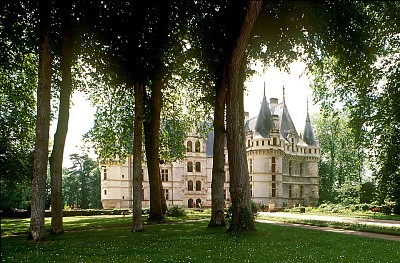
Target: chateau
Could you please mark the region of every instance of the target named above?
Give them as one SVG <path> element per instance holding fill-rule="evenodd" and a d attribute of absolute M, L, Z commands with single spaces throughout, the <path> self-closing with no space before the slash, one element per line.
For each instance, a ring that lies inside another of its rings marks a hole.
<path fill-rule="evenodd" d="M 249 119 L 247 113 L 244 123 L 244 131 L 246 135 L 246 146 L 250 185 L 252 199 L 257 203 L 268 205 L 272 204 L 278 207 L 291 207 L 295 205 L 316 206 L 319 198 L 318 185 L 318 161 L 320 157 L 320 148 L 312 130 L 308 110 L 303 132 L 298 134 L 289 113 L 283 95 L 283 102 L 278 103 L 278 99 L 272 97 L 268 103 L 264 92 L 258 116 Z M 188 135 L 185 143 L 187 150 L 185 159 L 179 162 L 160 164 L 160 173 L 167 205 L 177 205 L 187 207 L 211 206 L 211 190 L 213 157 L 213 133 L 211 130 L 206 139 L 194 133 Z M 119 208 L 132 208 L 132 157 L 128 157 L 124 164 L 101 164 L 101 198 L 104 209 Z M 143 176 L 143 187 L 142 191 L 143 207 L 150 207 L 150 190 L 146 165 L 144 162 L 142 166 Z M 227 153 L 225 148 L 225 175 L 224 194 L 225 200 L 229 201 L 229 170 Z"/>

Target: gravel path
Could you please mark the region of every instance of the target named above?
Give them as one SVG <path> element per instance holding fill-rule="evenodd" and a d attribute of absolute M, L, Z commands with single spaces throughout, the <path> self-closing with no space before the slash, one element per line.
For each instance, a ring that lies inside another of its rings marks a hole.
<path fill-rule="evenodd" d="M 258 222 L 275 224 L 285 226 L 295 226 L 303 228 L 320 230 L 330 232 L 334 232 L 338 233 L 349 234 L 374 238 L 379 238 L 383 239 L 396 241 L 400 241 L 400 236 L 384 234 L 364 232 L 344 229 L 340 229 L 327 227 L 323 227 L 307 225 L 274 221 L 274 217 L 281 218 L 295 219 L 306 220 L 312 220 L 332 222 L 352 223 L 370 225 L 392 227 L 396 227 L 400 228 L 400 221 L 390 220 L 365 219 L 359 218 L 342 217 L 334 216 L 328 216 L 316 215 L 287 213 L 277 212 L 272 213 L 266 212 L 259 212 L 259 214 L 265 217 L 269 217 L 272 219 L 268 219 L 257 220 Z"/>

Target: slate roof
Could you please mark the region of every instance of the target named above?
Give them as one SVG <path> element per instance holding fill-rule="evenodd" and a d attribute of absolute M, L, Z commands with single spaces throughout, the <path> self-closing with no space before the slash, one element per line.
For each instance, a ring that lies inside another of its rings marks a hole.
<path fill-rule="evenodd" d="M 271 111 L 273 115 L 278 115 L 279 117 L 279 129 L 282 136 L 284 138 L 287 140 L 288 135 L 290 131 L 295 131 L 296 141 L 297 144 L 299 137 L 289 112 L 285 103 L 283 102 L 271 107 Z"/>
<path fill-rule="evenodd" d="M 317 142 L 315 138 L 310 120 L 308 112 L 307 113 L 306 122 L 302 135 L 302 139 L 307 145 L 312 146 L 317 146 Z"/>
<path fill-rule="evenodd" d="M 262 137 L 266 138 L 270 137 L 270 133 L 271 129 L 275 127 L 273 120 L 269 106 L 264 93 L 264 95 L 261 104 L 260 110 L 255 123 L 254 131 L 261 135 Z"/>

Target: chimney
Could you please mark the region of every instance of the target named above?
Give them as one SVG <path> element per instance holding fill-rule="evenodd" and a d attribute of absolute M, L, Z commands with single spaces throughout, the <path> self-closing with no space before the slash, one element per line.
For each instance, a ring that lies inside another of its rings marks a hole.
<path fill-rule="evenodd" d="M 270 106 L 271 108 L 276 106 L 278 103 L 278 98 L 270 98 Z"/>
<path fill-rule="evenodd" d="M 245 116 L 244 121 L 245 124 L 249 119 L 249 112 L 244 112 L 244 118 Z"/>

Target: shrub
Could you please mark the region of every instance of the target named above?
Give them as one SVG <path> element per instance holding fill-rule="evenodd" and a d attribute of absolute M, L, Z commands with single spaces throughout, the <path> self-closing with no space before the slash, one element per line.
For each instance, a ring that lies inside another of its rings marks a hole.
<path fill-rule="evenodd" d="M 185 210 L 182 208 L 178 206 L 172 206 L 169 210 L 168 212 L 169 216 L 174 217 L 182 217 L 187 215 Z"/>

